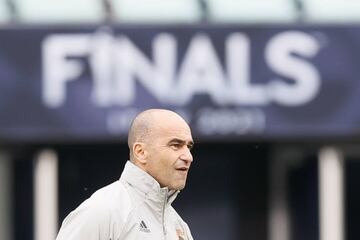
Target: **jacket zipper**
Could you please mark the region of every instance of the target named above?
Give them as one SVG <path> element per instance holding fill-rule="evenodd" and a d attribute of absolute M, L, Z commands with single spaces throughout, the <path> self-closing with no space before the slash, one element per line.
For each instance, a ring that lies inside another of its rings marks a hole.
<path fill-rule="evenodd" d="M 166 236 L 167 232 L 166 234 L 165 221 L 165 210 L 167 199 L 167 194 L 165 194 L 163 206 L 162 213 L 162 221 L 163 229 L 164 239 L 166 239 Z"/>

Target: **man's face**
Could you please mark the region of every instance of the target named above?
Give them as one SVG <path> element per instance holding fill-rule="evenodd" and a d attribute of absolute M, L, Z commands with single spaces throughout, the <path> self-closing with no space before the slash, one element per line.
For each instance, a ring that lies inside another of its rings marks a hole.
<path fill-rule="evenodd" d="M 153 132 L 151 141 L 146 144 L 146 149 L 148 154 L 146 167 L 146 171 L 158 181 L 161 187 L 167 187 L 173 190 L 180 190 L 184 188 L 190 166 L 193 160 L 192 155 L 190 151 L 193 145 L 193 141 L 190 128 L 186 123 L 182 121 L 171 120 L 163 122 L 156 127 Z"/>

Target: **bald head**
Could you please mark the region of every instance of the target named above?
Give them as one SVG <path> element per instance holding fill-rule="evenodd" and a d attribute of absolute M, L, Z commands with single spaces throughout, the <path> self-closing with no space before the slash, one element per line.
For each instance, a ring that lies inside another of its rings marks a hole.
<path fill-rule="evenodd" d="M 176 113 L 172 111 L 161 109 L 149 109 L 137 115 L 134 119 L 129 130 L 128 143 L 130 151 L 130 161 L 155 179 L 160 185 L 160 187 L 167 187 L 174 190 L 179 190 L 184 188 L 188 171 L 193 160 L 191 150 L 194 144 L 190 128 L 183 118 Z"/>
<path fill-rule="evenodd" d="M 142 112 L 137 115 L 134 119 L 130 127 L 128 137 L 128 144 L 130 151 L 130 159 L 132 159 L 132 147 L 135 142 L 149 142 L 160 127 L 174 122 L 179 123 L 187 127 L 188 127 L 187 123 L 181 116 L 174 112 L 169 110 L 163 109 L 150 109 Z"/>

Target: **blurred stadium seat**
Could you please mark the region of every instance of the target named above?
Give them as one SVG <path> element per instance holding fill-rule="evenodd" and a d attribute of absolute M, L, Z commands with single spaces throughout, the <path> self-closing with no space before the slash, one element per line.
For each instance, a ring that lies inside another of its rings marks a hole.
<path fill-rule="evenodd" d="M 4 0 L 0 0 L 0 24 L 2 24 L 8 22 L 10 19 L 10 15 L 7 8 L 6 3 L 6 1 Z"/>
<path fill-rule="evenodd" d="M 16 3 L 19 21 L 21 23 L 88 23 L 99 22 L 104 19 L 103 11 L 101 3 L 101 0 L 17 0 Z"/>
<path fill-rule="evenodd" d="M 308 22 L 315 23 L 354 23 L 360 21 L 360 0 L 349 0 L 345 1 L 341 0 L 303 0 L 306 14 L 306 18 Z"/>
<path fill-rule="evenodd" d="M 112 20 L 118 23 L 192 23 L 204 20 L 208 20 L 214 23 L 238 23 L 253 24 L 295 23 L 300 19 L 312 23 L 355 23 L 360 21 L 360 0 L 350 0 L 346 1 L 336 0 L 18 0 L 14 1 L 0 0 L 0 23 L 5 23 L 13 20 L 23 24 L 43 23 L 47 24 L 60 23 L 58 24 L 87 23 L 99 23 L 105 20 Z M 14 13 L 13 17 L 10 11 Z"/>
<path fill-rule="evenodd" d="M 148 23 L 190 23 L 197 22 L 200 18 L 200 12 L 199 5 L 197 0 L 112 0 L 112 4 L 116 19 L 120 22 Z"/>
<path fill-rule="evenodd" d="M 236 23 L 270 23 L 295 22 L 297 17 L 293 1 L 287 0 L 208 0 L 210 16 L 213 22 Z"/>

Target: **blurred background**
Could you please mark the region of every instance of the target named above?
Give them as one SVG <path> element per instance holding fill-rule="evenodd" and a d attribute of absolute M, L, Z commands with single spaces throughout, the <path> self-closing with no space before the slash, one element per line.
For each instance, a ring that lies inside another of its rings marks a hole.
<path fill-rule="evenodd" d="M 289 240 L 359 240 L 360 202 L 360 110 L 360 2 L 355 0 L 78 0 L 0 0 L 0 240 L 53 240 L 66 215 L 99 188 L 117 180 L 128 158 L 127 131 L 131 120 L 139 112 L 148 108 L 169 108 L 181 114 L 191 125 L 195 141 L 194 160 L 187 185 L 173 204 L 191 228 L 194 239 Z"/>

